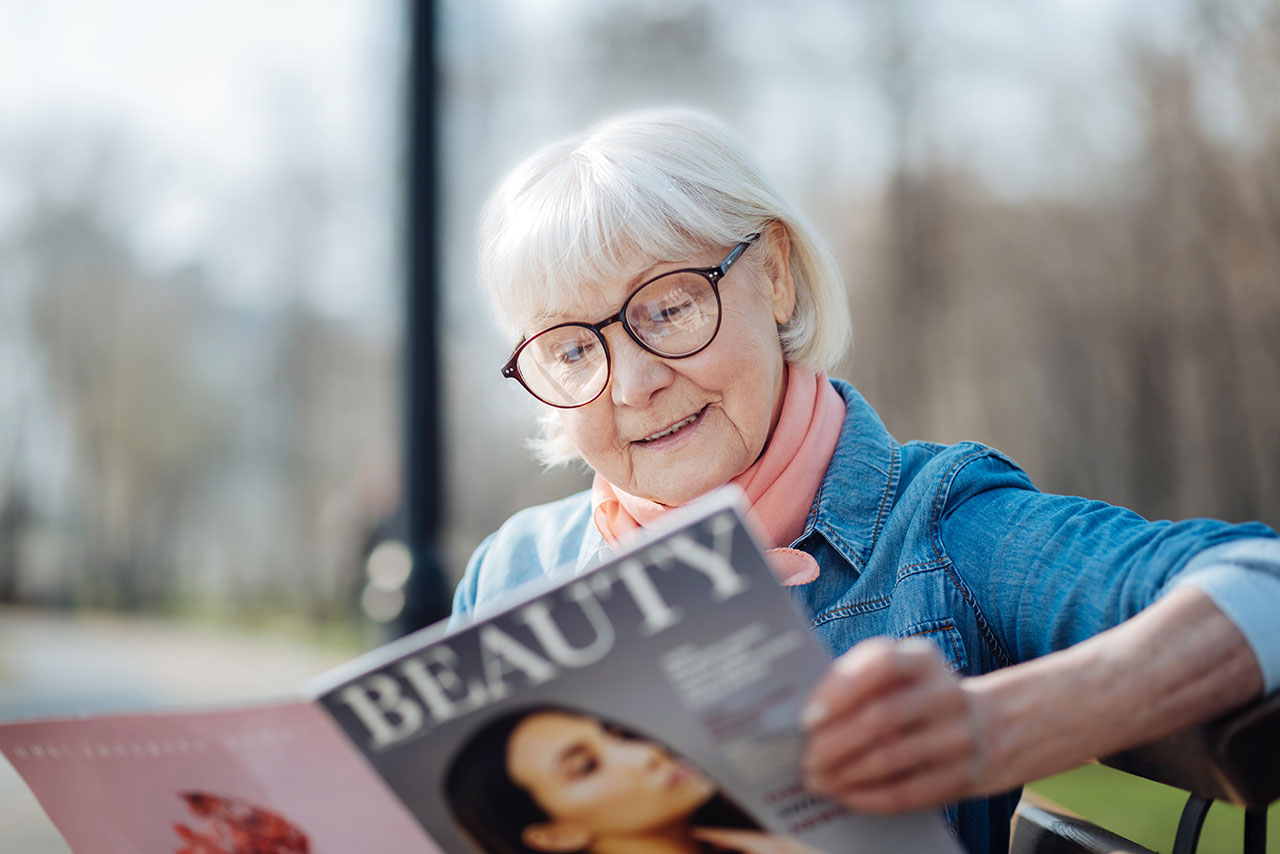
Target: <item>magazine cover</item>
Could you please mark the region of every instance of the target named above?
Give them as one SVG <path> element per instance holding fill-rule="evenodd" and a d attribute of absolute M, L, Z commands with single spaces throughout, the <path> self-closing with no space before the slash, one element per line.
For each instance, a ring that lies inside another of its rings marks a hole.
<path fill-rule="evenodd" d="M 347 854 L 364 851 L 422 854 L 440 853 L 323 711 L 313 704 L 299 701 L 275 706 L 212 712 L 147 714 L 13 723 L 0 726 L 0 750 L 20 773 L 75 854 Z"/>
<path fill-rule="evenodd" d="M 445 635 L 411 636 L 323 677 L 308 687 L 442 849 L 451 852 L 539 854 L 598 851 L 958 852 L 958 845 L 935 812 L 892 817 L 857 814 L 806 792 L 801 784 L 799 710 L 829 662 L 809 635 L 736 509 L 734 495 L 720 495 L 674 516 L 680 526 L 564 584 L 543 587 L 499 613 Z"/>

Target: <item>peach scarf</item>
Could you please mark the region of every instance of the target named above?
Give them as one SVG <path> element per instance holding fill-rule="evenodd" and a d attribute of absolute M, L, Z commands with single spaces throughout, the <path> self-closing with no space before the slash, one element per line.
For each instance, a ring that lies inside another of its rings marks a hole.
<path fill-rule="evenodd" d="M 825 372 L 815 373 L 788 363 L 787 387 L 779 421 L 762 456 L 731 482 L 744 491 L 758 526 L 772 547 L 767 551 L 776 575 L 785 587 L 809 583 L 818 577 L 819 569 L 815 560 L 806 553 L 788 546 L 803 533 L 808 514 L 835 449 L 846 413 L 843 399 L 829 383 Z M 593 521 L 610 546 L 648 524 L 670 507 L 621 491 L 597 474 L 592 483 Z"/>

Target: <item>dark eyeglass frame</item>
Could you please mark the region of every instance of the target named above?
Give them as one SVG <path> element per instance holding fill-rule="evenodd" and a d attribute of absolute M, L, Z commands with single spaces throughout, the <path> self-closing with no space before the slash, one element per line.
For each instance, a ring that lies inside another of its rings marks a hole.
<path fill-rule="evenodd" d="M 671 270 L 642 282 L 627 296 L 618 312 L 596 323 L 571 321 L 550 326 L 521 341 L 501 370 L 503 378 L 514 379 L 538 400 L 556 408 L 567 409 L 579 408 L 593 402 L 608 388 L 611 379 L 612 361 L 611 351 L 603 335 L 603 329 L 616 322 L 621 323 L 630 338 L 642 349 L 661 358 L 674 360 L 688 358 L 701 352 L 713 342 L 718 334 L 722 317 L 722 304 L 718 285 L 734 264 L 760 236 L 758 232 L 748 235 L 739 242 L 719 264 L 709 267 Z M 710 285 L 716 301 L 716 326 L 707 341 L 693 351 L 678 355 L 668 355 L 654 349 L 643 341 L 626 319 L 627 310 L 632 301 L 644 288 L 657 281 L 678 274 L 695 274 L 704 277 Z M 588 400 L 578 404 L 557 404 L 546 400 L 535 392 L 523 378 L 517 364 L 522 351 L 534 340 L 545 333 L 565 327 L 580 327 L 591 331 L 599 341 L 605 354 L 606 368 L 605 380 L 600 390 Z"/>

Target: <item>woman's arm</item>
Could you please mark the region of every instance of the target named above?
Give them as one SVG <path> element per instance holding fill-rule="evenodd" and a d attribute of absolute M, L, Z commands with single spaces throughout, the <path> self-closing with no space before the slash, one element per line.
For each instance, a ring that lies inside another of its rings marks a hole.
<path fill-rule="evenodd" d="M 1128 621 L 1059 652 L 981 676 L 962 679 L 951 673 L 934 647 L 926 642 L 867 641 L 839 658 L 814 693 L 804 718 L 811 734 L 805 756 L 807 783 L 815 792 L 829 795 L 858 810 L 897 812 L 995 793 L 1208 720 L 1260 694 L 1263 686 L 1262 671 L 1242 632 L 1205 594 L 1189 586 L 1173 590 Z"/>
<path fill-rule="evenodd" d="M 1016 465 L 989 449 L 987 454 L 969 454 L 925 506 L 934 549 L 984 630 L 981 671 L 1006 664 L 1024 662 L 1073 646 L 1137 615 L 1172 589 L 1199 564 L 1249 542 L 1262 549 L 1277 542 L 1276 533 L 1260 523 L 1234 524 L 1212 519 L 1151 522 L 1124 508 L 1082 498 L 1038 492 Z M 1252 556 L 1226 557 L 1217 563 L 1239 564 L 1239 570 L 1266 575 L 1280 587 L 1280 553 L 1273 550 Z"/>

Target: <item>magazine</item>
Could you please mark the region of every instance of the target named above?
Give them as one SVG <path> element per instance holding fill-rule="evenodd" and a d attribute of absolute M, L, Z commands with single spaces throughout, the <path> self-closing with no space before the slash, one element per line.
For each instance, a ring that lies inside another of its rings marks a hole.
<path fill-rule="evenodd" d="M 74 854 L 325 854 L 329 852 L 391 852 L 395 854 L 435 854 L 439 851 L 317 704 L 301 701 L 234 710 L 140 714 L 0 724 L 0 749 L 20 773 Z"/>
<path fill-rule="evenodd" d="M 451 631 L 435 626 L 373 651 L 313 681 L 297 702 L 242 709 L 29 722 L 0 725 L 0 746 L 77 854 L 148 851 L 181 854 L 330 854 L 353 851 L 566 854 L 644 843 L 651 850 L 727 852 L 953 852 L 961 850 L 936 812 L 891 817 L 856 813 L 807 792 L 801 784 L 799 710 L 828 663 L 770 570 L 731 493 L 720 493 L 684 509 L 632 549 L 568 580 L 527 585 L 501 607 Z"/>

